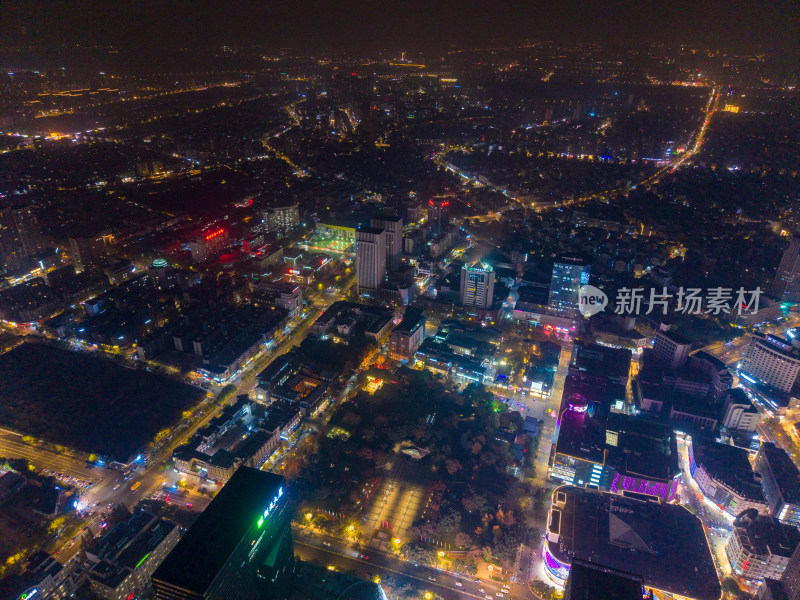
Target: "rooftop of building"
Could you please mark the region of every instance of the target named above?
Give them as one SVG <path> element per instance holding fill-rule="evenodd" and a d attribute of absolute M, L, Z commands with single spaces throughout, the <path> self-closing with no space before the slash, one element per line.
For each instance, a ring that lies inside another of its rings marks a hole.
<path fill-rule="evenodd" d="M 595 600 L 598 590 L 602 590 L 603 600 L 641 600 L 643 596 L 641 577 L 633 576 L 631 574 L 614 572 L 592 563 L 586 563 L 579 560 L 571 566 L 565 594 L 565 600 Z"/>
<path fill-rule="evenodd" d="M 734 522 L 734 533 L 742 547 L 750 553 L 760 556 L 774 555 L 789 558 L 800 543 L 800 531 L 795 526 L 782 523 L 775 518 L 770 516 L 761 515 L 754 509 L 748 509 L 737 516 Z"/>
<path fill-rule="evenodd" d="M 670 426 L 618 413 L 609 413 L 605 430 L 617 433 L 616 445 L 611 444 L 607 434 L 606 439 L 606 463 L 625 475 L 641 477 L 651 480 L 670 481 L 680 472 L 677 441 Z"/>
<path fill-rule="evenodd" d="M 691 341 L 685 337 L 678 333 L 670 330 L 664 331 L 657 331 L 656 337 L 656 341 L 660 336 L 669 340 L 676 344 L 681 345 L 691 345 Z"/>
<path fill-rule="evenodd" d="M 283 493 L 284 477 L 242 466 L 234 474 L 155 572 L 153 578 L 194 592 L 202 596 L 213 581 L 235 548 L 249 531 L 253 529 L 271 500 Z"/>
<path fill-rule="evenodd" d="M 728 369 L 724 362 L 705 351 L 701 350 L 696 352 L 691 356 L 694 358 L 706 362 L 712 365 L 721 371 Z"/>
<path fill-rule="evenodd" d="M 749 461 L 749 454 L 747 450 L 726 444 L 719 443 L 708 437 L 694 436 L 691 448 L 695 463 L 700 466 L 714 479 L 723 483 L 742 497 L 755 502 L 765 502 L 761 486 L 754 473 Z"/>
<path fill-rule="evenodd" d="M 698 600 L 719 600 L 721 589 L 702 524 L 698 518 L 679 505 L 664 504 L 569 486 L 562 486 L 553 491 L 553 501 L 548 529 L 548 538 L 558 533 L 558 543 L 547 541 L 548 552 L 557 560 L 569 565 L 575 560 L 589 561 L 603 567 L 641 577 L 645 585 L 664 591 Z"/>
<path fill-rule="evenodd" d="M 770 442 L 763 442 L 759 451 L 767 461 L 785 502 L 795 504 L 800 504 L 800 471 L 787 452 Z"/>
<path fill-rule="evenodd" d="M 378 235 L 386 231 L 382 228 L 379 228 L 367 226 L 361 225 L 363 226 L 358 227 L 357 232 L 360 233 L 365 233 L 374 235 Z"/>
<path fill-rule="evenodd" d="M 786 339 L 772 334 L 765 334 L 758 332 L 753 332 L 751 338 L 751 344 L 755 344 L 767 347 L 770 350 L 786 358 L 796 360 L 800 360 L 800 349 L 793 344 L 793 340 Z"/>
<path fill-rule="evenodd" d="M 605 456 L 606 424 L 610 405 L 619 391 L 614 385 L 607 389 L 601 389 L 591 383 L 572 377 L 568 377 L 564 389 L 558 424 L 558 431 L 556 443 L 556 453 L 596 463 L 603 463 Z M 624 399 L 624 387 L 621 394 Z"/>
<path fill-rule="evenodd" d="M 378 221 L 382 221 L 395 223 L 403 221 L 403 218 L 399 216 L 381 215 L 372 217 L 373 220 Z"/>
<path fill-rule="evenodd" d="M 589 345 L 575 344 L 570 369 L 576 369 L 595 376 L 607 378 L 614 377 L 627 377 L 630 371 L 631 357 L 631 352 L 627 350 L 612 348 L 595 344 Z"/>
<path fill-rule="evenodd" d="M 425 315 L 423 311 L 415 308 L 408 308 L 404 314 L 403 318 L 393 331 L 397 333 L 412 333 L 425 323 Z"/>

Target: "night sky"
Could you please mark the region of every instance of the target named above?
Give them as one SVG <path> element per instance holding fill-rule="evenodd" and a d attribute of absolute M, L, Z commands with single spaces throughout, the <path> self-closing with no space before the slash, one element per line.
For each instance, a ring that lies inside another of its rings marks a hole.
<path fill-rule="evenodd" d="M 65 43 L 110 44 L 132 49 L 143 44 L 199 48 L 229 44 L 236 47 L 253 44 L 265 47 L 286 47 L 309 49 L 340 47 L 369 51 L 382 49 L 429 50 L 445 49 L 454 44 L 464 47 L 512 43 L 528 38 L 536 40 L 618 42 L 628 45 L 647 42 L 688 43 L 750 51 L 762 44 L 771 49 L 787 52 L 797 52 L 800 36 L 800 2 L 758 0 L 630 2 L 611 0 L 541 2 L 498 0 L 494 2 L 462 0 L 414 1 L 313 1 L 257 2 L 200 0 L 179 2 L 165 0 L 20 2 L 9 0 L 0 3 L 0 45 L 28 44 L 48 48 Z"/>

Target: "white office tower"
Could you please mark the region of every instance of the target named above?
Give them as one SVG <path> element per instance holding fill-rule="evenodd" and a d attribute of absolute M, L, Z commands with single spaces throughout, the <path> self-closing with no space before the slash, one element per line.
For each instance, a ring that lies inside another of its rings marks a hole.
<path fill-rule="evenodd" d="M 384 216 L 371 219 L 371 227 L 384 230 L 386 234 L 386 262 L 387 270 L 392 273 L 398 270 L 401 265 L 401 256 L 403 248 L 403 221 L 402 217 L 396 217 Z"/>
<path fill-rule="evenodd" d="M 356 266 L 358 291 L 359 295 L 368 294 L 377 297 L 384 285 L 386 272 L 386 232 L 382 229 L 370 227 L 360 227 L 356 233 Z"/>

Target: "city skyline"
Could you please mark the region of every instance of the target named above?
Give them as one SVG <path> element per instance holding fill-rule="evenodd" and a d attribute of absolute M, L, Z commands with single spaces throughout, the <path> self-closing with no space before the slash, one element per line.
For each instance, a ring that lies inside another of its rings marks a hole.
<path fill-rule="evenodd" d="M 545 600 L 596 597 L 702 600 L 796 600 L 800 570 L 800 54 L 797 12 L 790 3 L 386 2 L 24 2 L 0 4 L 0 598 L 18 600 L 332 600 Z"/>

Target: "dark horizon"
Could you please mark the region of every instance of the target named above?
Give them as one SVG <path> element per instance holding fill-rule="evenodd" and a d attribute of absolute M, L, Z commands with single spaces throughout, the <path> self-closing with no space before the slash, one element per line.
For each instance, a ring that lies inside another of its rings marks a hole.
<path fill-rule="evenodd" d="M 560 2 L 493 3 L 477 0 L 462 2 L 388 2 L 359 0 L 342 4 L 315 0 L 303 3 L 214 2 L 206 0 L 185 4 L 152 1 L 132 2 L 86 0 L 79 2 L 29 2 L 7 3 L 0 9 L 0 37 L 6 46 L 30 46 L 36 49 L 53 49 L 66 44 L 117 46 L 125 50 L 186 47 L 197 50 L 216 50 L 223 43 L 235 48 L 257 45 L 264 48 L 286 47 L 303 50 L 341 48 L 359 52 L 392 51 L 423 52 L 444 51 L 453 46 L 474 47 L 517 44 L 525 40 L 550 40 L 561 43 L 609 43 L 636 46 L 652 43 L 685 44 L 747 52 L 764 49 L 793 55 L 800 47 L 800 5 L 796 2 L 709 1 L 701 4 L 686 2 L 659 3 L 646 2 L 606 4 L 571 0 Z"/>

